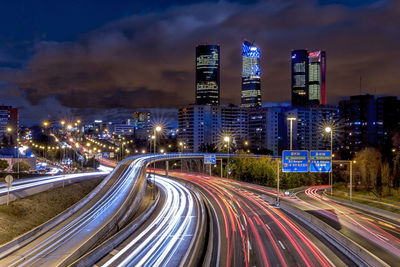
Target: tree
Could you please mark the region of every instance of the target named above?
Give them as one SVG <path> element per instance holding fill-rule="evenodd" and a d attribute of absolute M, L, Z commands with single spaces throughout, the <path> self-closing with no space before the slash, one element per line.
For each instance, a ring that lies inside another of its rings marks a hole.
<path fill-rule="evenodd" d="M 18 172 L 18 170 L 21 172 L 29 171 L 31 167 L 30 166 L 29 164 L 23 161 L 19 161 L 21 162 L 14 163 L 12 167 L 13 172 Z"/>
<path fill-rule="evenodd" d="M 5 160 L 1 160 L 0 158 L 0 171 L 2 171 L 8 168 L 9 166 L 8 162 Z"/>
<path fill-rule="evenodd" d="M 377 149 L 373 148 L 366 148 L 357 153 L 355 158 L 358 167 L 360 171 L 362 184 L 368 189 L 371 189 L 380 184 L 380 174 L 380 170 L 382 162 L 382 155 Z"/>

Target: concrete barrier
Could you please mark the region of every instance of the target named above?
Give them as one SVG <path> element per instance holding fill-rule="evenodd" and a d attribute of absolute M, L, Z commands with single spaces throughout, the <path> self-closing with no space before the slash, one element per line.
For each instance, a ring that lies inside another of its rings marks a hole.
<path fill-rule="evenodd" d="M 400 222 L 400 215 L 392 212 L 381 209 L 363 204 L 352 201 L 345 200 L 330 196 L 324 192 L 324 196 L 335 202 L 348 206 L 362 210 L 366 212 L 370 213 L 390 219 L 395 221 Z"/>
<path fill-rule="evenodd" d="M 199 211 L 196 229 L 188 249 L 180 263 L 180 267 L 187 267 L 185 266 L 192 267 L 199 266 L 200 262 L 204 255 L 205 244 L 206 240 L 207 224 L 206 225 L 207 219 L 207 215 L 202 197 L 201 197 L 197 191 L 196 192 L 192 186 L 191 191 L 195 197 L 198 203 Z"/>
<path fill-rule="evenodd" d="M 80 267 L 91 266 L 97 262 L 103 257 L 111 252 L 116 247 L 125 240 L 145 222 L 150 216 L 154 211 L 159 201 L 160 195 L 158 191 L 156 200 L 153 203 L 148 209 L 125 227 L 119 231 L 114 235 L 92 250 L 79 259 L 70 265 L 73 266 Z"/>
<path fill-rule="evenodd" d="M 101 191 L 112 176 L 113 172 L 106 177 L 102 182 L 83 199 L 75 204 L 65 211 L 58 215 L 52 219 L 40 225 L 28 232 L 8 242 L 0 247 L 0 259 L 10 254 L 19 248 L 27 244 L 42 234 L 48 231 L 68 218 L 78 211 L 91 200 Z"/>

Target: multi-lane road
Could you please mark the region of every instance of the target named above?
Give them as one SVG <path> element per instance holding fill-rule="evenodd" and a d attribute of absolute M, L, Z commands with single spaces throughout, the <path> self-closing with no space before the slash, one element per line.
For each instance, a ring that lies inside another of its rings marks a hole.
<path fill-rule="evenodd" d="M 170 172 L 170 174 L 194 185 L 203 195 L 210 205 L 214 219 L 213 233 L 219 233 L 213 235 L 214 245 L 213 265 L 226 266 L 291 266 L 295 265 L 306 266 L 327 266 L 352 264 L 351 260 L 329 245 L 323 242 L 309 230 L 298 223 L 282 210 L 265 201 L 258 195 L 246 189 L 245 184 L 238 184 L 228 180 L 196 174 L 188 174 L 177 172 Z"/>
<path fill-rule="evenodd" d="M 121 163 L 81 204 L 71 215 L 48 229 L 13 247 L 10 252 L 0 249 L 0 266 L 50 266 L 71 264 L 89 251 L 93 247 L 104 247 L 107 252 L 97 257 L 93 263 L 100 266 L 195 266 L 202 261 L 207 266 L 334 266 L 355 265 L 354 259 L 323 237 L 319 231 L 284 209 L 269 202 L 266 196 L 276 194 L 275 190 L 261 186 L 199 174 L 190 174 L 174 171 L 169 172 L 175 179 L 162 177 L 157 175 L 155 181 L 158 193 L 153 203 L 151 194 L 145 192 L 146 180 L 151 181 L 145 174 L 145 167 L 154 160 L 178 159 L 180 157 L 202 158 L 204 154 L 175 154 L 171 155 L 148 155 L 133 157 Z M 400 253 L 400 227 L 398 222 L 340 204 L 320 195 L 325 187 L 313 187 L 298 192 L 295 199 L 281 195 L 285 202 L 322 220 L 354 243 L 373 254 L 384 264 L 395 266 L 398 262 Z M 120 233 L 130 233 L 117 243 L 113 242 Z M 88 258 L 83 257 L 79 266 L 83 266 Z M 150 215 L 141 221 L 141 213 Z"/>
<path fill-rule="evenodd" d="M 136 230 L 132 235 L 96 264 L 100 266 L 178 266 L 182 262 L 187 262 L 195 251 L 196 247 L 195 241 L 200 229 L 201 224 L 204 224 L 204 209 L 200 197 L 180 183 L 167 178 L 156 176 L 156 183 L 160 191 L 160 199 L 155 210 L 147 221 Z"/>
<path fill-rule="evenodd" d="M 400 258 L 400 222 L 392 219 L 380 216 L 363 209 L 363 210 L 341 204 L 334 201 L 323 195 L 323 192 L 326 186 L 314 186 L 301 191 L 296 194 L 299 201 L 294 201 L 294 205 L 307 211 L 320 218 L 325 222 L 358 244 L 390 266 L 398 265 Z"/>

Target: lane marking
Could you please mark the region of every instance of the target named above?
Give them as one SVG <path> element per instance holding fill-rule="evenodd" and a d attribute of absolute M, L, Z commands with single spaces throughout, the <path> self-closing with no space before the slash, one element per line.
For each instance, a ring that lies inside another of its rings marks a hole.
<path fill-rule="evenodd" d="M 284 248 L 285 250 L 285 247 L 281 241 L 279 239 L 278 241 L 279 243 L 283 250 Z"/>

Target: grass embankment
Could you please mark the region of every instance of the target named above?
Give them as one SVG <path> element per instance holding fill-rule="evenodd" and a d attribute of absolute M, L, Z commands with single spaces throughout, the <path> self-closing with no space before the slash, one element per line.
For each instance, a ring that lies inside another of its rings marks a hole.
<path fill-rule="evenodd" d="M 0 244 L 5 243 L 22 234 L 38 226 L 59 214 L 80 200 L 85 196 L 99 184 L 100 179 L 92 179 L 94 180 L 85 181 L 69 185 L 62 188 L 57 188 L 11 202 L 9 206 L 3 205 L 0 206 Z"/>
<path fill-rule="evenodd" d="M 370 191 L 364 190 L 353 190 L 352 194 L 352 198 L 353 202 L 355 202 L 366 205 L 389 211 L 400 215 L 400 192 L 393 191 L 391 196 L 379 197 Z M 339 186 L 334 188 L 334 192 L 333 196 L 342 199 L 349 200 L 349 189 L 343 186 Z M 330 195 L 329 190 L 328 191 L 328 195 Z"/>

